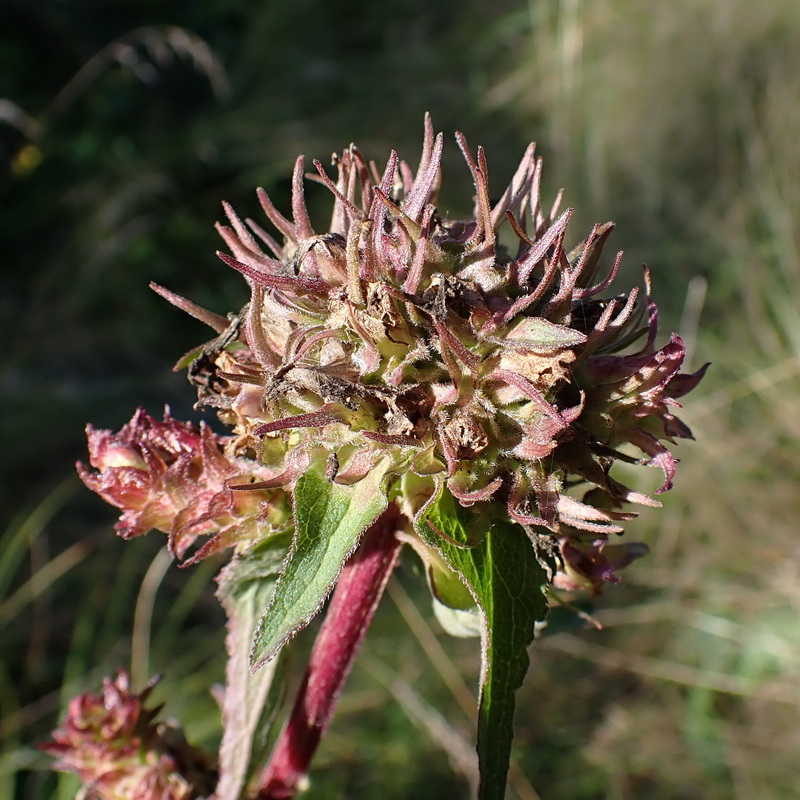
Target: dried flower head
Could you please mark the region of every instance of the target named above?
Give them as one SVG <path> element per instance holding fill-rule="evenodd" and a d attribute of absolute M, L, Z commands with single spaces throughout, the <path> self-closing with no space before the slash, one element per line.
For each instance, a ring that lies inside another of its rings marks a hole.
<path fill-rule="evenodd" d="M 601 275 L 602 252 L 614 225 L 596 225 L 586 239 L 568 251 L 564 241 L 572 209 L 542 208 L 539 195 L 541 164 L 531 145 L 501 199 L 491 202 L 484 149 L 473 157 L 462 134 L 456 137 L 473 179 L 476 195 L 474 217 L 459 222 L 440 218 L 436 205 L 443 142 L 427 118 L 422 156 L 416 174 L 393 151 L 382 173 L 353 146 L 334 158 L 335 180 L 315 160 L 313 179 L 326 185 L 334 200 L 329 230 L 319 234 L 312 225 L 304 198 L 304 159 L 299 157 L 294 168 L 291 220 L 280 213 L 263 190 L 257 192 L 262 208 L 283 242 L 224 205 L 230 225 L 217 227 L 232 254 L 219 253 L 221 259 L 246 277 L 252 299 L 231 322 L 155 286 L 167 299 L 215 328 L 219 335 L 194 355 L 189 376 L 199 388 L 199 405 L 213 406 L 235 433 L 235 452 L 254 457 L 268 474 L 263 486 L 291 488 L 313 458 L 327 458 L 329 480 L 342 484 L 356 483 L 378 466 L 394 477 L 407 518 L 412 521 L 442 484 L 461 504 L 488 519 L 500 513 L 526 527 L 537 540 L 544 534 L 574 574 L 582 574 L 595 589 L 615 574 L 602 550 L 608 535 L 622 533 L 622 523 L 637 515 L 625 505 L 658 505 L 657 501 L 623 485 L 610 474 L 616 460 L 660 467 L 665 477 L 659 493 L 671 487 L 676 463 L 666 444 L 692 434 L 673 413 L 677 399 L 699 383 L 705 368 L 691 375 L 679 374 L 686 348 L 675 334 L 663 348 L 656 348 L 657 312 L 645 271 L 645 289 L 602 299 L 618 272 L 620 253 Z M 501 244 L 499 233 L 504 224 L 514 237 L 512 246 Z M 629 444 L 642 453 L 637 459 L 626 449 Z"/>

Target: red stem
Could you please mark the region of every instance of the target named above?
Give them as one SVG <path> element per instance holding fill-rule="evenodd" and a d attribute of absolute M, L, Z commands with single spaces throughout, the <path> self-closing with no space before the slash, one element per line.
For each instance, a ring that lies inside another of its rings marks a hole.
<path fill-rule="evenodd" d="M 391 502 L 387 509 L 366 532 L 359 548 L 345 565 L 336 586 L 309 660 L 308 668 L 291 713 L 274 749 L 262 780 L 257 800 L 286 800 L 294 797 L 334 711 L 338 698 L 395 564 L 401 545 L 395 536 L 399 508 Z"/>

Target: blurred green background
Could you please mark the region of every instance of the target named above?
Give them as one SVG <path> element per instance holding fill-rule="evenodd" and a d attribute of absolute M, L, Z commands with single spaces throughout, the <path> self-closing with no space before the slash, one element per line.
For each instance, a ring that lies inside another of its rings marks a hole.
<path fill-rule="evenodd" d="M 733 0 L 542 0 L 357 2 L 222 0 L 5 0 L 0 7 L 0 338 L 0 460 L 0 797 L 18 800 L 74 797 L 73 779 L 52 774 L 34 744 L 47 737 L 68 698 L 125 665 L 140 684 L 153 672 L 166 675 L 157 695 L 197 743 L 213 746 L 220 732 L 208 685 L 223 676 L 222 618 L 211 593 L 214 563 L 183 571 L 166 567 L 158 533 L 124 544 L 112 534 L 113 512 L 80 486 L 71 464 L 85 453 L 84 424 L 118 428 L 140 403 L 156 414 L 167 401 L 178 418 L 192 418 L 193 392 L 170 365 L 208 333 L 148 291 L 151 279 L 223 314 L 245 300 L 245 283 L 214 257 L 221 199 L 258 218 L 254 188 L 262 184 L 284 208 L 296 154 L 323 159 L 353 141 L 379 163 L 392 147 L 415 165 L 426 109 L 448 137 L 457 129 L 486 147 L 494 185 L 501 190 L 531 138 L 545 159 L 546 197 L 564 186 L 577 242 L 595 221 L 616 220 L 612 246 L 626 251 L 624 282 L 638 282 L 642 261 L 651 267 L 665 335 L 676 329 L 688 341 L 692 369 L 709 359 L 715 365 L 682 414 L 697 436 L 678 448 L 683 461 L 663 511 L 643 514 L 626 535 L 647 540 L 653 549 L 594 608 L 603 632 L 576 625 L 539 642 L 519 705 L 510 798 L 556 800 L 781 799 L 799 796 L 800 547 L 797 541 L 800 417 L 800 3 Z M 311 798 L 430 798 L 467 796 L 472 734 L 470 707 L 478 666 L 477 642 L 447 640 L 434 622 L 410 559 L 399 570 L 312 774 Z M 450 137 L 441 210 L 455 216 L 471 211 L 469 175 Z M 631 477 L 652 491 L 659 476 Z"/>

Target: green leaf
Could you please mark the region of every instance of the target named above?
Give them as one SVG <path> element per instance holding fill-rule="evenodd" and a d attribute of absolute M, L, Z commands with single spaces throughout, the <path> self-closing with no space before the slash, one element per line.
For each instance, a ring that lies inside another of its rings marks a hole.
<path fill-rule="evenodd" d="M 249 666 L 249 654 L 254 631 L 263 610 L 273 593 L 278 575 L 291 540 L 287 534 L 272 537 L 246 554 L 235 558 L 219 574 L 217 595 L 228 616 L 226 646 L 229 656 L 226 669 L 226 687 L 223 702 L 223 736 L 219 756 L 220 777 L 214 796 L 220 800 L 238 800 L 255 770 L 259 768 L 267 755 L 267 739 L 281 693 L 281 681 L 274 681 L 278 660 L 253 675 Z"/>
<path fill-rule="evenodd" d="M 274 594 L 260 621 L 254 640 L 250 658 L 252 668 L 257 669 L 272 658 L 284 643 L 305 626 L 321 607 L 337 580 L 345 562 L 357 547 L 362 534 L 387 507 L 388 502 L 383 486 L 386 469 L 385 463 L 373 468 L 368 477 L 350 486 L 343 486 L 331 482 L 326 478 L 324 466 L 314 463 L 298 481 L 294 491 L 295 536 L 288 559 L 276 586 Z"/>
<path fill-rule="evenodd" d="M 470 510 L 462 508 L 446 488 L 442 488 L 417 518 L 416 527 L 423 539 L 440 553 L 454 571 L 461 576 L 482 612 L 484 628 L 482 639 L 482 670 L 477 745 L 481 773 L 480 800 L 503 800 L 511 751 L 516 690 L 521 686 L 528 668 L 527 648 L 534 638 L 535 623 L 544 619 L 547 613 L 546 588 L 547 574 L 531 541 L 522 526 L 507 520 L 495 520 L 480 544 L 469 547 L 475 536 L 470 531 Z"/>
<path fill-rule="evenodd" d="M 570 348 L 586 341 L 585 335 L 567 326 L 557 324 L 540 317 L 524 317 L 504 336 L 504 343 L 509 346 L 525 347 L 534 350 L 560 350 Z"/>
<path fill-rule="evenodd" d="M 173 368 L 173 371 L 180 371 L 190 366 L 203 352 L 203 345 L 200 345 L 185 353 L 176 363 Z"/>

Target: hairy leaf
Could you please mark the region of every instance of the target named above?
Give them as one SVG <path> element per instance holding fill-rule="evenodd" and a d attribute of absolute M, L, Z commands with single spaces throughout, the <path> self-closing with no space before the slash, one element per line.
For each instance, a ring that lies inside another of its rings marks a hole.
<path fill-rule="evenodd" d="M 475 536 L 470 533 L 469 510 L 462 508 L 448 491 L 443 487 L 417 518 L 417 530 L 426 542 L 438 550 L 454 571 L 460 575 L 482 612 L 484 629 L 482 635 L 482 668 L 477 747 L 481 771 L 480 800 L 500 800 L 504 798 L 511 749 L 516 691 L 522 683 L 528 668 L 527 646 L 533 641 L 535 624 L 545 618 L 547 611 L 545 588 L 547 574 L 525 530 L 517 524 L 497 519 L 478 545 L 468 546 Z"/>
<path fill-rule="evenodd" d="M 220 774 L 215 796 L 219 800 L 238 800 L 254 771 L 259 768 L 267 755 L 267 738 L 281 692 L 280 681 L 274 681 L 278 660 L 253 675 L 249 667 L 249 653 L 254 631 L 263 609 L 274 592 L 275 583 L 290 542 L 288 534 L 274 537 L 252 549 L 248 554 L 235 558 L 219 573 L 217 594 L 228 616 L 226 686 L 223 702 L 223 738 L 220 749 L 219 764 Z"/>
<path fill-rule="evenodd" d="M 295 535 L 289 555 L 270 602 L 260 621 L 254 640 L 250 658 L 252 668 L 257 669 L 272 658 L 284 643 L 306 625 L 321 607 L 337 580 L 345 562 L 357 547 L 362 534 L 387 507 L 387 498 L 382 486 L 386 467 L 376 466 L 365 479 L 348 486 L 337 485 L 326 478 L 324 466 L 313 463 L 297 482 L 294 492 Z"/>
<path fill-rule="evenodd" d="M 523 347 L 535 350 L 561 350 L 575 346 L 586 341 L 586 335 L 567 326 L 553 323 L 546 319 L 539 317 L 527 317 L 520 320 L 508 333 L 504 340 L 505 344 L 510 347 Z"/>

